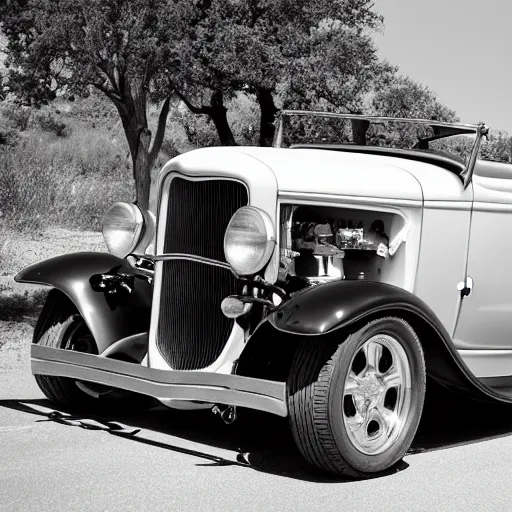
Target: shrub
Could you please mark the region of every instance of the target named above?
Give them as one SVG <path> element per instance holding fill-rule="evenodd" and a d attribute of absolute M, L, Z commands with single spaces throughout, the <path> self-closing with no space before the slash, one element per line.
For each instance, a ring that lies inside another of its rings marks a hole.
<path fill-rule="evenodd" d="M 61 113 L 63 118 L 88 124 L 94 127 L 99 127 L 106 128 L 115 126 L 119 121 L 119 115 L 113 103 L 109 100 L 101 93 L 92 93 L 87 97 L 80 97 L 75 99 L 66 105 L 66 111 Z"/>
<path fill-rule="evenodd" d="M 17 202 L 18 190 L 17 184 L 12 173 L 8 170 L 11 166 L 11 161 L 10 161 L 13 151 L 10 151 L 6 148 L 0 147 L 0 168 L 4 172 L 0 171 L 0 219 L 3 212 L 13 211 Z"/>
<path fill-rule="evenodd" d="M 174 140 L 167 138 L 165 138 L 162 144 L 160 151 L 163 163 L 164 163 L 180 154 L 180 152 Z"/>
<path fill-rule="evenodd" d="M 216 128 L 212 120 L 206 115 L 200 115 L 192 113 L 185 105 L 180 103 L 171 108 L 168 120 L 166 134 L 166 138 L 175 148 L 178 154 L 193 149 L 204 147 L 217 146 L 220 144 Z M 153 123 L 156 130 L 156 115 L 154 115 Z"/>
<path fill-rule="evenodd" d="M 481 158 L 487 160 L 506 163 L 510 163 L 512 160 L 511 156 L 512 148 L 512 137 L 507 132 L 491 130 L 487 141 L 485 139 L 481 147 Z"/>
<path fill-rule="evenodd" d="M 31 295 L 27 290 L 22 294 L 18 293 L 10 294 L 0 294 L 0 321 L 19 321 L 23 320 L 25 316 L 34 316 L 40 311 L 45 301 L 48 294 L 48 290 L 44 289 L 34 291 Z"/>
<path fill-rule="evenodd" d="M 23 107 L 12 103 L 7 103 L 2 106 L 0 111 L 3 117 L 8 121 L 12 128 L 18 131 L 23 131 L 27 130 L 32 113 L 31 109 L 27 107 Z"/>
<path fill-rule="evenodd" d="M 0 118 L 0 146 L 13 146 L 17 143 L 19 138 L 16 130 L 11 127 Z"/>
<path fill-rule="evenodd" d="M 36 119 L 38 124 L 43 131 L 50 132 L 60 137 L 64 137 L 70 135 L 70 128 L 63 122 L 55 118 L 51 113 L 47 112 L 42 112 L 37 115 Z"/>
<path fill-rule="evenodd" d="M 236 141 L 241 145 L 259 145 L 259 136 L 260 114 L 259 107 L 254 98 L 241 94 L 233 99 L 228 106 L 228 119 Z"/>
<path fill-rule="evenodd" d="M 1 220 L 0 221 L 0 269 L 2 269 L 4 262 L 4 251 L 7 240 L 7 230 L 5 226 L 5 222 Z M 0 296 L 2 291 L 1 286 L 0 288 Z M 3 219 L 2 218 L 0 215 L 0 219 Z M 0 275 L 2 275 L 1 271 Z"/>

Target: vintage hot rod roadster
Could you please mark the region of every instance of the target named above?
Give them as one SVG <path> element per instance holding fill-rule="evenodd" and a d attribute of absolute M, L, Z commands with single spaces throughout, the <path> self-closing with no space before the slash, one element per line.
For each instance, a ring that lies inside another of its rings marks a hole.
<path fill-rule="evenodd" d="M 146 394 L 175 409 L 209 408 L 230 423 L 243 407 L 287 417 L 300 452 L 313 465 L 325 471 L 359 477 L 386 470 L 404 456 L 414 437 L 422 412 L 427 380 L 482 400 L 512 401 L 512 278 L 507 270 L 512 248 L 512 165 L 479 160 L 479 149 L 488 131 L 487 126 L 283 110 L 278 120 L 274 147 L 205 148 L 185 153 L 169 161 L 159 174 L 157 211 L 153 214 L 128 203 L 115 203 L 105 215 L 103 233 L 109 253 L 72 253 L 33 265 L 16 275 L 18 281 L 52 286 L 34 332 L 31 368 L 45 396 L 62 405 L 83 407 L 123 403 L 134 408 Z"/>

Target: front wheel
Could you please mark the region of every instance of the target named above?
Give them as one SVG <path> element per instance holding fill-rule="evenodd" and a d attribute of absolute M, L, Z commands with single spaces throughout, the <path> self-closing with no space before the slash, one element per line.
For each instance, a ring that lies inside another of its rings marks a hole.
<path fill-rule="evenodd" d="M 57 316 L 43 328 L 39 337 L 34 339 L 35 343 L 43 346 L 87 353 L 97 354 L 96 344 L 83 319 L 77 314 L 70 314 L 62 319 L 63 315 Z M 90 408 L 95 402 L 94 398 L 82 390 L 79 383 L 72 379 L 58 376 L 49 376 L 36 374 L 35 379 L 42 392 L 53 402 L 66 407 L 81 408 Z"/>
<path fill-rule="evenodd" d="M 35 378 L 39 387 L 49 400 L 66 408 L 99 412 L 130 408 L 136 409 L 148 406 L 151 399 L 145 396 L 126 392 L 98 384 L 82 382 L 77 380 L 59 376 L 51 376 L 35 374 Z M 42 310 L 34 331 L 33 343 L 48 347 L 80 352 L 97 355 L 98 351 L 96 343 L 92 334 L 85 322 L 72 303 L 58 292 L 52 289 Z"/>
<path fill-rule="evenodd" d="M 304 339 L 294 356 L 289 377 L 289 406 L 291 427 L 295 441 L 304 457 L 313 465 L 333 473 L 362 478 L 388 469 L 404 456 L 414 437 L 420 420 L 425 394 L 426 373 L 422 348 L 415 333 L 409 324 L 402 319 L 388 317 L 375 320 L 350 335 L 338 346 L 323 340 Z"/>

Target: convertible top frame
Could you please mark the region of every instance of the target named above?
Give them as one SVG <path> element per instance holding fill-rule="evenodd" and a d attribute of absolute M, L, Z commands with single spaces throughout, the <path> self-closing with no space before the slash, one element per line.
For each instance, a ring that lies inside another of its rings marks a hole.
<path fill-rule="evenodd" d="M 364 121 L 380 123 L 385 122 L 398 122 L 410 124 L 418 124 L 431 127 L 434 131 L 434 136 L 419 142 L 427 142 L 445 137 L 457 135 L 475 135 L 475 139 L 468 162 L 460 176 L 463 181 L 464 187 L 466 189 L 471 181 L 483 137 L 488 136 L 489 128 L 485 123 L 471 124 L 442 122 L 434 120 L 375 116 L 327 112 L 323 111 L 289 110 L 281 110 L 278 115 L 276 122 L 276 128 L 274 136 L 273 147 L 278 148 L 282 148 L 284 117 L 316 117 L 333 118 Z"/>

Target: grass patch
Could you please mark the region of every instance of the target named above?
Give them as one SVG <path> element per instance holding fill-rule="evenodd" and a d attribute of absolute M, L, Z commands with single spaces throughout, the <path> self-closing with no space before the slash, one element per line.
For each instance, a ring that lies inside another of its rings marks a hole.
<path fill-rule="evenodd" d="M 131 178 L 131 170 L 124 157 L 123 147 L 100 130 L 96 132 L 76 129 L 69 137 L 62 138 L 50 133 L 27 132 L 21 141 L 14 147 L 0 147 L 0 217 L 9 227 L 20 230 L 34 230 L 53 225 L 74 229 L 100 229 L 104 212 L 115 201 L 134 201 L 134 189 Z"/>
<path fill-rule="evenodd" d="M 58 104 L 38 110 L 25 109 L 12 105 L 3 105 L 0 109 L 0 127 L 6 141 L 0 143 L 0 223 L 12 230 L 25 231 L 41 230 L 51 226 L 75 229 L 100 230 L 104 212 L 115 201 L 133 201 L 135 197 L 130 155 L 123 131 L 105 105 L 95 98 L 72 103 Z"/>

